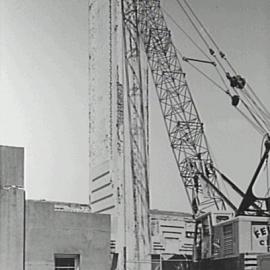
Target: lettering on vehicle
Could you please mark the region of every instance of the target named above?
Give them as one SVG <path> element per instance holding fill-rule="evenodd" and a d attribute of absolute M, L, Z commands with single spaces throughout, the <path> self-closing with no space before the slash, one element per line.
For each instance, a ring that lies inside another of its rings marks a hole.
<path fill-rule="evenodd" d="M 253 244 L 253 248 L 258 248 L 262 247 L 267 248 L 269 245 L 270 226 L 270 225 L 264 224 L 253 224 L 252 227 Z"/>

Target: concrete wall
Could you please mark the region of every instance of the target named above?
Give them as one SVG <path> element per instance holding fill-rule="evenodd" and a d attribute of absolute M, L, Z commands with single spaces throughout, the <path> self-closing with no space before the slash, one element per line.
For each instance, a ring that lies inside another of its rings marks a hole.
<path fill-rule="evenodd" d="M 129 118 L 128 102 L 125 60 L 123 37 L 121 0 L 89 0 L 89 7 L 89 120 L 90 191 L 90 201 L 92 212 L 112 214 L 112 244 L 115 252 L 119 254 L 119 265 L 124 266 L 124 247 L 126 247 L 128 261 L 150 261 L 150 239 L 148 227 L 148 208 L 146 186 L 147 180 L 145 169 L 141 164 L 147 164 L 144 152 L 149 149 L 144 144 L 145 136 L 148 143 L 148 119 L 145 119 L 145 135 L 142 128 L 137 128 L 138 133 L 132 132 L 137 136 L 130 136 L 130 118 L 134 126 L 141 125 L 142 121 L 137 122 L 133 119 L 141 119 L 143 115 L 135 116 L 135 112 L 141 115 L 141 109 L 133 110 Z M 142 83 L 143 87 L 145 115 L 147 115 L 148 102 L 146 98 L 148 91 L 148 78 L 146 59 L 142 53 L 141 57 L 142 71 Z M 129 70 L 130 85 L 134 85 L 133 71 Z M 138 71 L 138 59 L 135 60 L 133 70 Z M 130 264 L 129 269 L 136 269 L 135 264 Z M 132 145 L 136 151 L 131 150 Z M 138 183 L 135 187 L 134 182 Z"/>
<path fill-rule="evenodd" d="M 114 196 L 115 192 L 111 182 L 112 174 L 111 163 L 112 141 L 112 114 L 116 106 L 113 107 L 112 102 L 113 89 L 112 82 L 112 45 L 110 41 L 112 37 L 112 13 L 111 6 L 107 0 L 103 0 L 95 1 L 91 0 L 89 7 L 89 99 L 89 104 L 91 104 L 89 108 L 89 130 L 90 134 L 89 138 L 90 152 L 89 150 L 90 162 L 90 191 L 91 207 L 94 212 L 99 212 L 111 210 L 110 213 L 114 212 L 115 200 Z"/>
<path fill-rule="evenodd" d="M 110 219 L 109 215 L 103 215 L 97 214 L 56 211 L 54 202 L 38 201 L 26 201 L 26 270 L 54 270 L 54 254 L 71 254 L 80 256 L 80 270 L 108 270 L 110 266 Z"/>
<path fill-rule="evenodd" d="M 38 201 L 25 201 L 24 180 L 24 148 L 0 146 L 0 270 L 54 270 L 54 255 L 59 254 L 80 255 L 80 270 L 108 270 L 110 266 L 110 215 L 90 214 L 90 208 L 86 205 L 54 202 Z"/>
<path fill-rule="evenodd" d="M 24 152 L 23 148 L 14 147 L 0 146 L 0 269 L 13 270 L 23 270 L 24 258 L 24 196 L 25 196 L 23 188 L 24 162 Z"/>

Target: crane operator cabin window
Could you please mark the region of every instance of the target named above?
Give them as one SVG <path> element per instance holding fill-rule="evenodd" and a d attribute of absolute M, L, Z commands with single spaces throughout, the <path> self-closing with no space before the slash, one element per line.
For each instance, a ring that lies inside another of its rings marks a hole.
<path fill-rule="evenodd" d="M 71 255 L 61 254 L 59 255 L 55 255 L 55 270 L 80 270 L 79 265 L 79 255 Z"/>

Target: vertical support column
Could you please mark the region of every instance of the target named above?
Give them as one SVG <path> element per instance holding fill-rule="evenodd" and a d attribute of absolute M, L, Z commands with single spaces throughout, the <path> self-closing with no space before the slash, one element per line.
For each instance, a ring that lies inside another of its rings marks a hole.
<path fill-rule="evenodd" d="M 106 213 L 112 214 L 115 209 L 115 203 L 114 196 L 115 190 L 112 182 L 112 115 L 113 111 L 112 102 L 112 73 L 111 18 L 111 4 L 109 0 L 103 0 L 95 1 L 91 0 L 89 3 L 89 131 L 90 181 L 90 203 L 93 212 Z"/>
<path fill-rule="evenodd" d="M 146 101 L 147 94 L 145 90 L 147 83 L 146 75 L 142 74 L 145 69 L 146 61 L 135 66 L 140 68 L 140 94 L 135 96 L 136 102 L 132 115 L 129 114 L 131 92 L 127 87 L 127 79 L 125 69 L 125 54 L 123 30 L 122 0 L 91 0 L 89 6 L 89 119 L 90 123 L 89 128 L 90 135 L 89 139 L 90 155 L 90 203 L 93 212 L 111 214 L 112 218 L 111 238 L 112 242 L 112 252 L 118 253 L 118 270 L 123 269 L 126 262 L 126 269 L 141 269 L 150 262 L 149 251 L 148 212 L 149 204 L 148 200 L 147 169 L 147 145 L 148 139 L 145 133 L 148 126 L 147 122 L 142 115 L 144 115 L 148 105 Z M 138 91 L 133 87 L 134 93 Z M 134 113 L 138 109 L 138 114 Z M 138 151 L 134 148 L 139 147 Z M 149 262 L 145 263 L 146 258 Z"/>
<path fill-rule="evenodd" d="M 139 1 L 131 0 L 122 0 L 123 32 L 125 59 L 125 67 L 126 83 L 128 119 L 129 134 L 131 171 L 132 190 L 133 196 L 133 216 L 134 224 L 133 224 L 134 243 L 130 245 L 129 253 L 131 258 L 134 263 L 134 269 L 150 269 L 150 244 L 149 221 L 149 181 L 148 148 L 148 122 L 147 77 L 144 73 L 147 64 L 145 56 L 143 53 L 143 45 L 141 42 L 139 24 L 140 20 L 139 15 Z"/>
<path fill-rule="evenodd" d="M 24 270 L 24 204 L 25 200 L 24 181 L 24 148 L 0 146 L 0 269 L 17 270 Z"/>
<path fill-rule="evenodd" d="M 125 108 L 124 104 L 125 100 L 124 94 L 122 74 L 122 29 L 121 25 L 122 21 L 120 0 L 90 0 L 89 5 L 89 132 L 90 180 L 90 204 L 93 212 L 111 214 L 111 240 L 112 252 L 118 253 L 118 270 L 123 264 L 123 246 L 125 246 L 126 222 L 126 189 L 124 180 L 125 176 L 125 163 L 129 162 L 124 158 L 125 154 L 125 127 Z"/>

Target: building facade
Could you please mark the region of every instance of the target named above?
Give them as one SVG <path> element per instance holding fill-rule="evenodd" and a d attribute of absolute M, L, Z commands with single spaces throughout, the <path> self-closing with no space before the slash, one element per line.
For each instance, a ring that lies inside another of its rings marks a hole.
<path fill-rule="evenodd" d="M 162 255 L 167 258 L 171 257 L 175 255 L 180 255 L 191 256 L 193 251 L 194 231 L 195 224 L 191 214 L 181 212 L 165 211 L 157 210 L 150 210 L 151 241 L 151 255 Z"/>
<path fill-rule="evenodd" d="M 110 215 L 101 214 L 96 214 L 90 213 L 90 207 L 86 205 L 43 201 L 25 200 L 25 196 L 23 176 L 24 162 L 24 153 L 23 148 L 0 146 L 0 269 L 17 270 L 58 270 L 62 269 L 77 270 L 108 270 L 110 266 Z"/>
<path fill-rule="evenodd" d="M 164 211 L 155 209 L 150 211 L 151 242 L 152 270 L 160 270 L 183 269 L 190 269 L 191 262 L 193 250 L 194 238 L 194 232 L 195 224 L 191 214 L 187 213 L 170 211 Z"/>
<path fill-rule="evenodd" d="M 90 201 L 92 212 L 110 214 L 112 218 L 112 242 L 115 252 L 118 256 L 118 270 L 124 265 L 125 260 L 138 263 L 129 266 L 129 269 L 139 270 L 138 262 L 147 261 L 149 266 L 151 262 L 150 254 L 149 214 L 149 199 L 148 146 L 148 79 L 149 75 L 146 57 L 142 56 L 131 57 L 129 63 L 134 65 L 133 69 L 128 72 L 125 68 L 132 69 L 126 62 L 125 43 L 131 42 L 123 32 L 123 1 L 117 0 L 113 1 L 103 0 L 89 0 L 89 104 L 91 104 L 89 112 L 89 125 L 90 189 Z M 138 69 L 142 70 L 139 86 L 134 73 Z M 143 87 L 143 99 L 139 94 L 138 86 Z M 143 270 L 148 269 L 145 264 Z M 130 85 L 127 81 L 133 81 Z"/>

